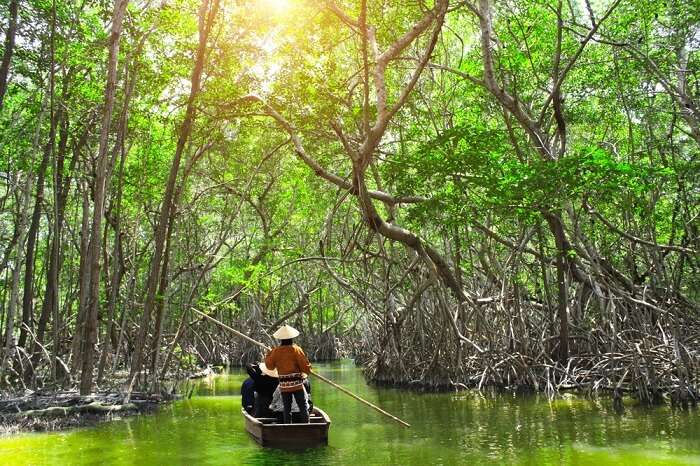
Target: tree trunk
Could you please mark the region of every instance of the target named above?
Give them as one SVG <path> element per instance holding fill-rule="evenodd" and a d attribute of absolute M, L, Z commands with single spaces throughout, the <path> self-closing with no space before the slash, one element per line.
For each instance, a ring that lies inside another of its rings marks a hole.
<path fill-rule="evenodd" d="M 105 345 L 102 351 L 99 363 L 97 381 L 101 381 L 105 370 L 108 354 L 112 348 L 118 348 L 118 342 L 114 330 L 114 319 L 115 309 L 124 272 L 121 238 L 122 213 L 121 206 L 123 191 L 123 175 L 125 160 L 127 153 L 125 142 L 128 128 L 129 108 L 136 82 L 135 61 L 125 63 L 125 75 L 124 79 L 125 85 L 123 104 L 120 117 L 116 143 L 114 149 L 110 169 L 114 166 L 118 154 L 119 156 L 119 163 L 116 198 L 116 209 L 114 225 L 113 263 L 108 304 L 108 324 L 106 332 Z M 148 34 L 147 32 L 141 39 L 134 53 L 135 57 L 139 56 Z M 111 182 L 112 176 L 110 172 L 108 182 L 108 186 Z"/>
<path fill-rule="evenodd" d="M 102 351 L 98 368 L 98 374 L 97 379 L 99 383 L 102 379 L 106 365 L 107 358 L 110 348 L 117 348 L 117 340 L 113 338 L 114 326 L 114 314 L 124 270 L 121 254 L 122 250 L 121 239 L 121 206 L 122 190 L 123 170 L 126 153 L 122 144 L 120 161 L 118 173 L 118 186 L 116 195 L 117 199 L 116 212 L 116 222 L 114 228 L 114 240 L 112 258 L 113 266 L 108 305 L 108 324 L 105 336 L 105 345 Z M 125 130 L 125 121 L 121 127 L 120 131 Z M 124 141 L 121 137 L 120 142 Z"/>
<path fill-rule="evenodd" d="M 45 176 L 50 158 L 53 152 L 56 124 L 56 118 L 53 117 L 50 127 L 49 140 L 46 145 L 40 166 L 37 181 L 37 187 L 35 203 L 31 219 L 31 224 L 27 236 L 24 282 L 22 305 L 22 325 L 18 345 L 25 348 L 28 332 L 33 326 L 34 271 L 35 261 L 36 246 L 41 217 L 41 213 L 43 201 Z"/>
<path fill-rule="evenodd" d="M 81 373 L 80 390 L 81 395 L 87 395 L 92 391 L 95 347 L 97 340 L 97 328 L 99 301 L 100 275 L 100 253 L 99 248 L 102 235 L 102 224 L 104 213 L 104 204 L 109 161 L 108 152 L 108 142 L 112 118 L 117 78 L 117 69 L 122 23 L 129 0 L 116 0 L 112 17 L 112 30 L 110 36 L 105 93 L 98 153 L 96 162 L 93 212 L 90 241 L 88 248 L 88 266 L 84 272 L 89 274 L 89 304 L 86 316 L 85 335 L 85 342 Z"/>
<path fill-rule="evenodd" d="M 57 319 L 59 314 L 58 312 L 59 280 L 62 263 L 61 256 L 61 236 L 70 186 L 73 177 L 69 176 L 64 178 L 64 167 L 65 153 L 67 149 L 68 133 L 68 119 L 64 117 L 63 126 L 59 139 L 57 160 L 54 169 L 54 220 L 49 257 L 49 265 L 47 271 L 47 284 L 37 329 L 37 343 L 44 344 L 45 331 L 51 316 L 53 320 L 54 338 L 54 362 L 57 355 L 58 348 L 57 344 L 58 340 L 56 332 L 61 326 Z M 87 141 L 87 130 L 78 142 L 69 166 L 69 172 L 73 173 L 81 149 Z M 38 353 L 39 349 L 38 344 L 33 353 Z"/>
<path fill-rule="evenodd" d="M 160 341 L 162 333 L 162 329 L 165 301 L 165 297 L 168 283 L 167 278 L 169 262 L 169 255 L 171 242 L 172 224 L 172 216 L 171 223 L 168 230 L 164 255 L 163 265 L 161 273 L 158 296 L 156 304 L 156 313 L 154 327 L 154 333 L 152 347 L 153 352 L 150 369 L 152 378 L 152 387 L 154 391 L 157 388 L 158 374 L 158 364 L 160 353 Z"/>
<path fill-rule="evenodd" d="M 559 344 L 558 359 L 563 365 L 569 359 L 569 333 L 568 310 L 568 265 L 567 255 L 571 248 L 566 238 L 559 216 L 555 214 L 549 213 L 545 215 L 554 236 L 557 253 L 556 266 L 557 276 L 558 298 L 557 315 L 559 322 Z"/>
<path fill-rule="evenodd" d="M 167 229 L 172 213 L 172 208 L 175 186 L 183 153 L 191 132 L 196 110 L 195 100 L 200 91 L 202 74 L 206 52 L 207 40 L 219 7 L 219 0 L 203 0 L 199 12 L 199 44 L 196 57 L 196 61 L 191 74 L 191 89 L 187 104 L 186 113 L 182 124 L 161 207 L 154 237 L 154 252 L 148 274 L 144 309 L 137 338 L 129 376 L 130 386 L 132 386 L 143 365 L 143 356 L 152 312 L 155 306 L 156 292 L 159 281 L 164 248 L 167 235 Z"/>
<path fill-rule="evenodd" d="M 17 247 L 11 282 L 10 299 L 6 321 L 5 333 L 5 350 L 0 368 L 4 369 L 10 351 L 13 345 L 14 321 L 15 313 L 19 298 L 19 283 L 21 275 L 22 253 L 27 233 L 26 227 L 29 220 L 28 216 L 29 204 L 33 187 L 34 179 L 29 172 L 22 194 L 20 208 L 19 207 L 16 225 Z M 34 164 L 33 155 L 38 148 L 42 125 L 45 116 L 47 99 L 43 97 L 41 107 L 32 141 L 32 158 L 31 163 Z"/>
<path fill-rule="evenodd" d="M 44 193 L 44 184 L 49 161 L 53 156 L 57 128 L 64 116 L 64 105 L 59 105 L 57 111 L 55 102 L 55 5 L 53 3 L 49 44 L 49 61 L 50 71 L 49 75 L 50 125 L 48 138 L 39 170 L 36 199 L 31 225 L 28 236 L 27 250 L 25 268 L 23 302 L 23 325 L 20 331 L 19 345 L 25 347 L 27 333 L 33 328 L 34 310 L 34 272 L 37 236 L 39 227 Z M 66 88 L 69 79 L 65 79 L 61 96 L 65 98 L 67 93 Z M 59 188 L 55 185 L 54 190 Z M 57 174 L 54 169 L 54 176 Z"/>
<path fill-rule="evenodd" d="M 87 267 L 87 256 L 89 237 L 89 209 L 88 188 L 87 184 L 83 182 L 82 197 L 82 216 L 80 240 L 80 258 L 79 271 L 78 275 L 80 279 L 79 288 L 79 307 L 72 344 L 71 352 L 73 356 L 71 367 L 71 371 L 74 375 L 81 366 L 85 337 L 85 323 L 87 312 L 88 304 L 89 275 L 86 271 Z"/>
<path fill-rule="evenodd" d="M 8 80 L 9 71 L 12 57 L 14 50 L 16 30 L 17 30 L 17 23 L 19 0 L 11 0 L 9 6 L 9 22 L 5 40 L 3 57 L 0 63 L 0 112 L 2 111 Z"/>
<path fill-rule="evenodd" d="M 28 219 L 26 213 L 28 209 L 32 189 L 33 179 L 29 174 L 22 195 L 22 205 L 20 206 L 18 224 L 19 236 L 17 244 L 17 249 L 11 276 L 11 286 L 9 302 L 6 321 L 4 349 L 0 366 L 0 372 L 4 371 L 10 357 L 14 344 L 14 319 L 17 306 L 19 299 L 19 286 L 21 274 L 21 257 L 26 235 L 26 231 L 25 227 Z"/>

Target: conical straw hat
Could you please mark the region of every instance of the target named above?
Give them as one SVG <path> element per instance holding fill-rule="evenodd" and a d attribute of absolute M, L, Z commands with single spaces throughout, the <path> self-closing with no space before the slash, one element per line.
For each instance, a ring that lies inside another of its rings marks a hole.
<path fill-rule="evenodd" d="M 273 337 L 279 340 L 290 339 L 297 337 L 300 333 L 299 331 L 292 327 L 288 325 L 284 325 L 278 329 L 273 335 Z"/>
<path fill-rule="evenodd" d="M 261 372 L 265 375 L 270 376 L 268 377 L 278 378 L 278 372 L 275 368 L 275 370 L 271 370 L 267 368 L 266 364 L 264 362 L 260 362 L 259 365 Z"/>

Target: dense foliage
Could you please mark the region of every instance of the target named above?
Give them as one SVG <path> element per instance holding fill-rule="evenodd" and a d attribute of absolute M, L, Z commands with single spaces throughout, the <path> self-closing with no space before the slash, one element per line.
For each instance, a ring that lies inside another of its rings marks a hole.
<path fill-rule="evenodd" d="M 0 306 L 3 384 L 80 385 L 85 393 L 127 369 L 130 382 L 155 386 L 171 370 L 209 362 L 247 362 L 260 354 L 194 315 L 190 309 L 203 310 L 269 343 L 268 332 L 285 320 L 303 330 L 302 345 L 318 360 L 353 354 L 375 381 L 426 387 L 485 386 L 629 391 L 650 402 L 669 392 L 680 403 L 692 398 L 700 369 L 700 169 L 700 6 L 697 2 L 637 0 L 407 1 L 200 0 L 132 1 L 7 0 L 0 7 L 3 40 L 0 69 Z"/>

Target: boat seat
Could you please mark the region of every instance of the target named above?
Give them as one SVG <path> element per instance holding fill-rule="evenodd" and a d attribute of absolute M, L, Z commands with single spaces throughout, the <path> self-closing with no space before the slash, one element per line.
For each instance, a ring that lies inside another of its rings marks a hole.
<path fill-rule="evenodd" d="M 264 424 L 271 424 L 280 423 L 279 419 L 272 417 L 260 417 L 255 419 Z M 309 423 L 325 423 L 325 419 L 319 415 L 314 413 L 310 415 L 309 419 Z"/>
<path fill-rule="evenodd" d="M 256 419 L 262 423 L 274 423 L 278 421 L 277 418 L 268 417 L 270 418 L 265 417 L 261 417 L 259 418 L 254 418 Z"/>

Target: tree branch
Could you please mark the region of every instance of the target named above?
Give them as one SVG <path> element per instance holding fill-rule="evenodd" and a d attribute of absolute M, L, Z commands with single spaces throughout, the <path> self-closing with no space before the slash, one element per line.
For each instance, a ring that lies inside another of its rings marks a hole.
<path fill-rule="evenodd" d="M 598 219 L 612 231 L 629 240 L 635 243 L 641 244 L 662 250 L 674 251 L 694 255 L 698 254 L 698 252 L 692 249 L 686 248 L 680 246 L 659 244 L 642 239 L 621 230 L 606 219 L 598 212 L 586 201 L 584 201 L 584 206 L 588 212 Z"/>
<path fill-rule="evenodd" d="M 299 137 L 294 127 L 280 114 L 265 101 L 260 97 L 256 95 L 249 95 L 240 99 L 241 102 L 256 102 L 262 105 L 267 115 L 271 117 L 288 133 L 293 144 L 298 157 L 320 177 L 330 182 L 343 189 L 351 191 L 355 190 L 351 182 L 326 170 L 315 160 L 307 154 Z M 419 203 L 428 199 L 421 196 L 402 196 L 396 197 L 381 191 L 373 190 L 369 192 L 370 197 L 390 205 L 414 203 Z"/>

